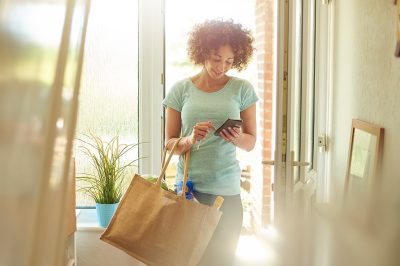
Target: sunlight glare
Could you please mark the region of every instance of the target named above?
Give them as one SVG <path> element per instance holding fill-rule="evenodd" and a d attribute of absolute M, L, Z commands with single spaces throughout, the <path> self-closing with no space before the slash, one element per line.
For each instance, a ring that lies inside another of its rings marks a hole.
<path fill-rule="evenodd" d="M 246 261 L 246 263 L 254 263 L 255 266 L 257 261 L 258 262 L 273 261 L 275 257 L 274 251 L 264 243 L 256 237 L 251 235 L 242 235 L 239 240 L 238 245 L 236 251 L 236 256 L 242 261 Z"/>

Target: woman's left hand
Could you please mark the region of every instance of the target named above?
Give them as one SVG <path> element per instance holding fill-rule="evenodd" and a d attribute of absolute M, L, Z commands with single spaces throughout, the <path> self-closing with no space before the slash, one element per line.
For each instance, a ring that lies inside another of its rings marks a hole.
<path fill-rule="evenodd" d="M 228 127 L 228 128 L 223 130 L 220 132 L 220 136 L 228 142 L 234 143 L 237 138 L 241 135 L 242 131 L 241 127 Z"/>

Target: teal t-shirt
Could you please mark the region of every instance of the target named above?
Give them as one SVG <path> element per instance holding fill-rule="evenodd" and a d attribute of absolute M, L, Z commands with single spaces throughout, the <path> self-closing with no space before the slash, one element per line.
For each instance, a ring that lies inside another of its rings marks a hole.
<path fill-rule="evenodd" d="M 181 137 L 189 136 L 192 132 L 192 128 L 196 123 L 201 122 L 211 121 L 216 128 L 222 125 L 226 119 L 240 119 L 240 112 L 244 110 L 257 101 L 258 97 L 255 92 L 252 85 L 248 81 L 235 77 L 231 77 L 225 86 L 218 91 L 210 93 L 202 91 L 194 85 L 190 78 L 185 79 L 175 83 L 166 97 L 163 101 L 164 107 L 170 107 L 181 113 L 182 126 L 181 131 Z M 235 195 L 240 194 L 240 180 L 241 170 L 238 162 L 236 158 L 236 146 L 213 134 L 214 132 L 210 131 L 206 138 L 201 141 L 198 149 L 198 142 L 191 148 L 188 177 L 193 183 L 195 191 L 217 195 Z M 180 157 L 177 167 L 177 180 L 182 180 L 184 164 L 182 157 Z"/>

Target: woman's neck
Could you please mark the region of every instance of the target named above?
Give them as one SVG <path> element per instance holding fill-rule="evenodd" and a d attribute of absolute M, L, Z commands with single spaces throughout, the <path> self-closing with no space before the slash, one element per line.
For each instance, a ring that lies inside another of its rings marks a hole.
<path fill-rule="evenodd" d="M 209 92 L 217 91 L 223 87 L 225 86 L 229 79 L 230 78 L 226 75 L 218 79 L 212 79 L 204 68 L 203 70 L 192 78 L 193 83 L 198 87 L 203 90 Z"/>

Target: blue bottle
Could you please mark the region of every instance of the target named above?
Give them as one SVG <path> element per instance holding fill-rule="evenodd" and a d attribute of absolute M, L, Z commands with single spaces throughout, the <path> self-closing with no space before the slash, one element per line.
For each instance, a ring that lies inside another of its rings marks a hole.
<path fill-rule="evenodd" d="M 187 200 L 194 200 L 193 191 L 193 182 L 189 180 L 186 182 L 187 190 L 185 196 Z M 181 180 L 182 181 L 178 181 L 176 185 L 176 193 L 179 195 L 181 193 L 182 189 L 183 181 Z"/>

